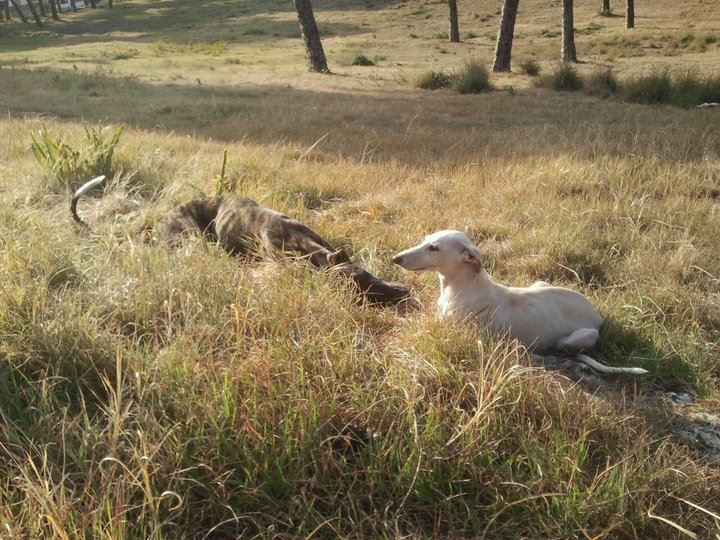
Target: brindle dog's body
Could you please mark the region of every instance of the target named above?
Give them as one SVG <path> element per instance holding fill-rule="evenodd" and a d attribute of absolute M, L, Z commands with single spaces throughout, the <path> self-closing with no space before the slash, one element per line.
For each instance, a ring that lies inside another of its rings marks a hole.
<path fill-rule="evenodd" d="M 182 238 L 199 232 L 206 237 L 217 241 L 231 254 L 246 254 L 258 240 L 269 255 L 276 251 L 298 254 L 302 257 L 306 257 L 314 266 L 324 268 L 351 262 L 343 250 L 333 250 L 332 246 L 307 226 L 279 212 L 261 206 L 251 199 L 238 196 L 225 196 L 191 201 L 176 208 L 161 220 L 156 227 L 157 236 L 171 243 L 178 243 Z"/>
<path fill-rule="evenodd" d="M 351 264 L 344 250 L 336 250 L 313 230 L 299 222 L 281 213 L 261 206 L 251 199 L 238 196 L 226 196 L 191 201 L 176 208 L 158 222 L 155 228 L 156 237 L 175 246 L 188 236 L 199 234 L 209 239 L 218 241 L 231 254 L 250 254 L 254 245 L 260 244 L 269 255 L 275 252 L 300 255 L 318 268 L 328 268 L 350 278 L 361 293 L 369 302 L 383 304 L 394 304 L 410 298 L 409 289 L 400 283 L 383 281 L 357 266 Z M 79 189 L 73 198 L 71 209 L 75 221 L 86 227 L 76 212 L 77 202 L 82 194 L 98 183 L 96 178 Z"/>

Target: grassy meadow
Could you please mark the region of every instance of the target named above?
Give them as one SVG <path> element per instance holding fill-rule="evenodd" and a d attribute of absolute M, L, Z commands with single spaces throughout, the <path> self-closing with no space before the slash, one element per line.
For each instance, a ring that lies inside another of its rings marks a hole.
<path fill-rule="evenodd" d="M 431 69 L 452 74 L 471 59 L 490 64 L 501 2 L 459 0 L 461 44 L 446 43 L 446 5 L 440 2 L 319 0 L 313 2 L 332 75 L 308 74 L 293 5 L 281 0 L 208 1 L 120 0 L 113 9 L 86 9 L 40 28 L 14 20 L 0 24 L 0 468 L 0 538 L 216 538 L 257 537 L 714 538 L 720 534 L 720 463 L 674 434 L 678 423 L 720 414 L 720 110 L 639 104 L 541 88 L 518 66 L 532 59 L 548 74 L 559 56 L 559 6 L 544 0 L 520 2 L 512 73 L 490 76 L 495 90 L 478 95 L 413 88 L 412 78 Z M 524 285 L 540 279 L 574 288 L 591 297 L 606 321 L 595 357 L 611 365 L 642 366 L 652 373 L 647 378 L 612 380 L 596 394 L 560 374 L 533 366 L 523 348 L 468 324 L 435 321 L 436 276 L 409 273 L 391 264 L 391 255 L 443 227 L 464 230 L 482 249 L 491 276 L 505 284 Z M 344 285 L 295 261 L 240 262 L 200 239 L 173 251 L 152 241 L 152 224 L 177 203 L 215 192 L 225 150 L 228 188 L 302 220 L 375 274 L 409 283 L 420 306 L 397 309 L 359 306 Z M 637 2 L 636 30 L 625 31 L 621 4 L 613 0 L 614 17 L 599 16 L 601 2 L 576 1 L 578 72 L 610 67 L 621 84 L 654 70 L 717 75 L 720 70 L 720 13 L 712 2 Z M 79 210 L 94 231 L 74 229 L 68 209 L 70 194 L 92 172 L 78 165 L 60 174 L 35 160 L 30 137 L 43 129 L 74 149 L 88 146 L 86 130 L 101 123 L 105 139 L 122 126 L 105 191 L 82 199 Z M 665 398 L 646 408 L 646 398 L 672 391 L 691 393 L 695 401 L 682 407 Z M 359 52 L 376 65 L 351 66 Z"/>

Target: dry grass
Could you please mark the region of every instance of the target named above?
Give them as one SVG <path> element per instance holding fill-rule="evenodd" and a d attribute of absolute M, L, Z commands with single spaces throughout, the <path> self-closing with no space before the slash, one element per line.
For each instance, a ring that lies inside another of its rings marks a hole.
<path fill-rule="evenodd" d="M 720 134 L 716 112 L 650 107 L 540 90 L 473 95 L 415 90 L 396 83 L 421 70 L 445 68 L 402 21 L 414 16 L 428 38 L 444 29 L 443 6 L 385 2 L 362 11 L 343 1 L 333 10 L 319 1 L 330 58 L 387 55 L 379 66 L 339 67 L 333 76 L 306 76 L 291 11 L 277 3 L 269 15 L 264 1 L 232 5 L 233 19 L 216 17 L 228 7 L 210 2 L 203 13 L 181 12 L 183 4 L 119 3 L 117 19 L 88 10 L 46 33 L 15 35 L 2 72 L 0 159 L 0 524 L 17 537 L 232 537 L 237 535 L 569 537 L 575 535 L 648 538 L 680 535 L 665 519 L 705 537 L 718 532 L 718 522 L 683 499 L 718 513 L 718 468 L 667 436 L 662 418 L 647 418 L 633 406 L 633 397 L 661 388 L 687 387 L 699 395 L 698 407 L 717 411 L 720 340 L 720 212 Z M 654 376 L 611 396 L 588 396 L 553 374 L 531 368 L 519 347 L 462 324 L 436 324 L 432 309 L 437 285 L 433 275 L 407 275 L 389 263 L 390 255 L 437 228 L 463 229 L 482 247 L 494 278 L 515 285 L 542 278 L 574 287 L 590 296 L 608 321 L 597 356 L 608 363 L 644 366 Z M 224 151 L 228 150 L 227 185 L 303 220 L 381 276 L 409 281 L 425 308 L 405 313 L 360 307 L 331 278 L 290 262 L 239 265 L 216 246 L 195 242 L 175 252 L 142 240 L 145 228 L 175 203 L 214 190 Z M 70 225 L 67 188 L 33 159 L 29 135 L 44 123 L 68 144 L 82 146 L 85 122 L 102 120 L 125 130 L 113 156 L 113 179 L 102 198 L 86 198 L 81 210 L 97 234 L 79 235 Z M 546 6 L 520 24 L 517 53 L 524 59 L 557 14 Z M 491 47 L 482 36 L 452 49 L 450 70 Z M 483 36 L 497 21 L 474 18 L 461 2 L 462 29 Z M 701 5 L 686 8 L 702 31 Z M 634 60 L 618 59 L 615 72 L 632 68 Z M 153 25 L 130 40 L 128 33 L 151 21 Z M 509 75 L 519 89 L 527 76 Z M 150 19 L 134 19 L 145 5 Z M 95 15 L 98 34 L 87 33 Z"/>

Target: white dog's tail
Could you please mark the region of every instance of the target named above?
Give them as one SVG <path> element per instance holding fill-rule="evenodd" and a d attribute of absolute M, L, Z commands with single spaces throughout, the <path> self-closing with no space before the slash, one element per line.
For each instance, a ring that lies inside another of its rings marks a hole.
<path fill-rule="evenodd" d="M 72 199 L 70 208 L 73 218 L 77 224 L 86 229 L 90 228 L 79 216 L 77 212 L 77 205 L 80 197 L 94 187 L 100 184 L 105 180 L 105 175 L 96 177 L 82 185 L 74 194 Z"/>
<path fill-rule="evenodd" d="M 584 354 L 577 354 L 576 359 L 584 363 L 599 372 L 609 374 L 620 374 L 643 375 L 647 374 L 649 372 L 644 369 L 636 367 L 613 367 L 605 365 Z"/>

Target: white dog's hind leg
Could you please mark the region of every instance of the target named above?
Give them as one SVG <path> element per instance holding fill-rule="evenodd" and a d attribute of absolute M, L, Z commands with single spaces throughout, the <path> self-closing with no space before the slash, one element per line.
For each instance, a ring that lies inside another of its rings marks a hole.
<path fill-rule="evenodd" d="M 595 344 L 599 338 L 599 334 L 598 330 L 589 328 L 583 328 L 575 331 L 568 336 L 560 340 L 556 346 L 557 349 L 562 350 L 567 350 L 573 352 L 579 352 L 583 350 L 591 349 Z"/>

